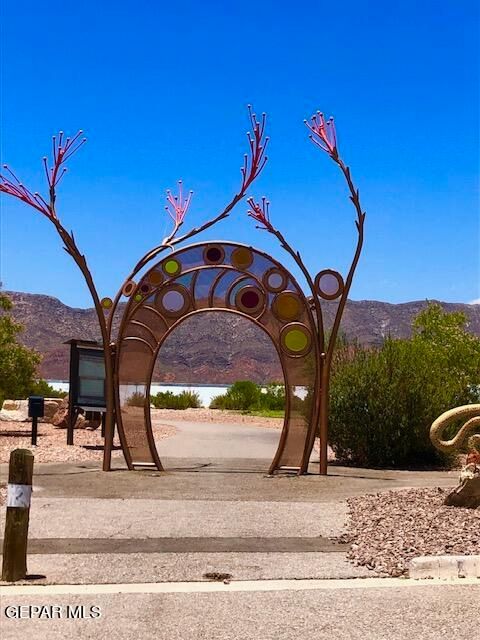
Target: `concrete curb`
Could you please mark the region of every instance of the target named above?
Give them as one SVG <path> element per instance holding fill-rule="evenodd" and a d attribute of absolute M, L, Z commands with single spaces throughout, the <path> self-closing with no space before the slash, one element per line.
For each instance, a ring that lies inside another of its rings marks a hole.
<path fill-rule="evenodd" d="M 480 555 L 461 556 L 461 555 L 425 556 L 412 559 L 409 565 L 409 577 L 413 579 L 446 579 L 469 578 L 480 578 Z"/>

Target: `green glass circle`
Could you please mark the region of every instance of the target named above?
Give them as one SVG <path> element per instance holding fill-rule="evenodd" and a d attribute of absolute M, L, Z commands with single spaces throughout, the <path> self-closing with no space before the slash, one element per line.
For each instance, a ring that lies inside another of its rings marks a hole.
<path fill-rule="evenodd" d="M 134 297 L 134 301 L 139 302 L 143 299 L 142 295 L 140 294 L 136 294 Z"/>
<path fill-rule="evenodd" d="M 301 352 L 307 347 L 308 343 L 308 338 L 306 334 L 302 331 L 298 329 L 292 329 L 285 334 L 284 341 L 285 345 L 290 351 L 295 352 Z"/>
<path fill-rule="evenodd" d="M 173 259 L 166 261 L 163 266 L 164 271 L 169 275 L 175 275 L 179 272 L 181 267 L 180 266 L 179 262 Z"/>

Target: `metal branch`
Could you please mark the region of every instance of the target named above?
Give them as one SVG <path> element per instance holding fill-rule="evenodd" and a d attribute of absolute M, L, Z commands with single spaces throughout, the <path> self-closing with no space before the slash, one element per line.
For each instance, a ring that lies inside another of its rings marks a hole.
<path fill-rule="evenodd" d="M 116 294 L 109 314 L 108 325 L 110 330 L 113 323 L 113 318 L 121 297 L 124 284 L 135 277 L 148 263 L 165 250 L 172 249 L 178 244 L 187 240 L 213 226 L 228 216 L 232 210 L 245 196 L 249 187 L 262 171 L 268 159 L 265 155 L 265 151 L 269 138 L 264 136 L 266 123 L 266 114 L 262 114 L 262 119 L 259 123 L 250 104 L 248 109 L 254 137 L 248 134 L 250 153 L 245 155 L 244 163 L 241 169 L 242 179 L 239 191 L 219 214 L 197 227 L 193 228 L 182 236 L 176 236 L 184 223 L 184 216 L 180 218 L 176 216 L 173 229 L 169 235 L 163 239 L 162 243 L 152 249 L 139 260 Z"/>

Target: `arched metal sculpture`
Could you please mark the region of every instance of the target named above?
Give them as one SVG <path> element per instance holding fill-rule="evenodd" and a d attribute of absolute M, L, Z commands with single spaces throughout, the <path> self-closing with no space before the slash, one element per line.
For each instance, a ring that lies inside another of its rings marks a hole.
<path fill-rule="evenodd" d="M 324 269 L 313 278 L 297 252 L 270 220 L 269 203 L 265 197 L 259 202 L 250 196 L 248 215 L 256 221 L 257 227 L 272 234 L 301 270 L 310 291 L 309 299 L 290 273 L 277 261 L 256 249 L 228 242 L 210 243 L 185 247 L 175 251 L 175 247 L 224 219 L 243 198 L 266 164 L 265 113 L 259 121 L 249 106 L 251 130 L 247 135 L 249 146 L 241 171 L 242 177 L 239 191 L 219 214 L 183 235 L 179 235 L 191 200 L 191 191 L 185 198 L 180 180 L 178 196 L 167 191 L 167 210 L 174 223 L 171 233 L 139 260 L 114 297 L 100 298 L 84 255 L 79 250 L 72 232 L 68 232 L 57 216 L 56 189 L 66 170 L 64 164 L 85 142 L 81 130 L 74 138 L 54 137 L 52 166 L 43 158 L 48 187 L 48 198 L 28 190 L 5 164 L 5 174 L 0 175 L 0 191 L 19 199 L 44 215 L 55 227 L 67 252 L 78 266 L 90 291 L 98 319 L 104 348 L 107 408 L 103 470 L 110 470 L 114 428 L 116 419 L 126 461 L 130 468 L 141 463 L 153 464 L 161 468 L 152 433 L 148 394 L 155 358 L 166 336 L 181 322 L 192 314 L 218 309 L 248 317 L 269 335 L 279 354 L 287 389 L 286 415 L 279 447 L 271 466 L 271 471 L 289 467 L 305 473 L 316 433 L 320 434 L 320 474 L 327 473 L 328 409 L 330 371 L 337 334 L 363 244 L 365 214 L 348 168 L 339 155 L 333 118 L 327 121 L 319 111 L 307 123 L 311 140 L 327 154 L 339 168 L 345 179 L 356 214 L 357 241 L 351 266 L 345 278 L 332 269 Z M 125 409 L 125 391 L 132 382 L 143 384 L 145 403 L 143 410 Z M 320 299 L 339 301 L 328 342 L 325 335 Z M 113 336 L 113 320 L 123 296 L 128 298 L 117 339 Z M 297 386 L 307 386 L 311 390 L 308 399 L 302 402 L 292 390 Z M 207 293 L 199 293 L 199 282 L 208 273 Z"/>
<path fill-rule="evenodd" d="M 306 471 L 318 421 L 320 360 L 315 323 L 309 302 L 293 276 L 279 263 L 264 253 L 249 247 L 228 242 L 193 245 L 176 251 L 154 265 L 132 289 L 129 301 L 124 311 L 117 339 L 116 362 L 115 368 L 118 378 L 116 402 L 118 427 L 128 465 L 153 464 L 161 468 L 152 433 L 150 417 L 150 384 L 157 355 L 164 341 L 177 326 L 188 318 L 201 313 L 221 310 L 248 318 L 269 336 L 278 354 L 282 367 L 286 391 L 286 404 L 284 425 L 278 449 L 270 468 L 271 472 L 284 468 L 301 472 Z M 128 393 L 132 386 L 144 396 L 144 409 L 128 405 Z M 295 392 L 297 386 L 310 388 L 312 395 L 302 400 Z"/>

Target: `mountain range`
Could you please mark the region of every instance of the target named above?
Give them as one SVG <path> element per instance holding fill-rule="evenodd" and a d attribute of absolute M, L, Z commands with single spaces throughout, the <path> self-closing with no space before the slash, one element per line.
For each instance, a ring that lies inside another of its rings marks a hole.
<path fill-rule="evenodd" d="M 274 348 L 265 334 L 251 322 L 241 317 L 221 312 L 195 316 L 178 327 L 167 339 L 161 349 L 154 375 L 154 381 L 185 383 L 227 383 L 242 379 L 264 382 L 282 379 L 280 365 Z M 41 353 L 40 375 L 49 380 L 68 380 L 69 346 L 63 343 L 72 338 L 92 340 L 100 339 L 95 310 L 69 307 L 54 297 L 20 292 L 6 292 L 13 302 L 13 317 L 25 327 L 19 341 Z M 426 300 L 397 304 L 375 301 L 347 301 L 341 328 L 347 337 L 366 345 L 379 345 L 386 336 L 407 337 L 411 334 L 411 320 L 427 305 Z M 462 311 L 468 316 L 468 331 L 480 336 L 480 305 L 439 302 L 446 311 Z M 324 302 L 323 307 L 326 328 L 331 326 L 336 308 L 336 302 Z"/>

